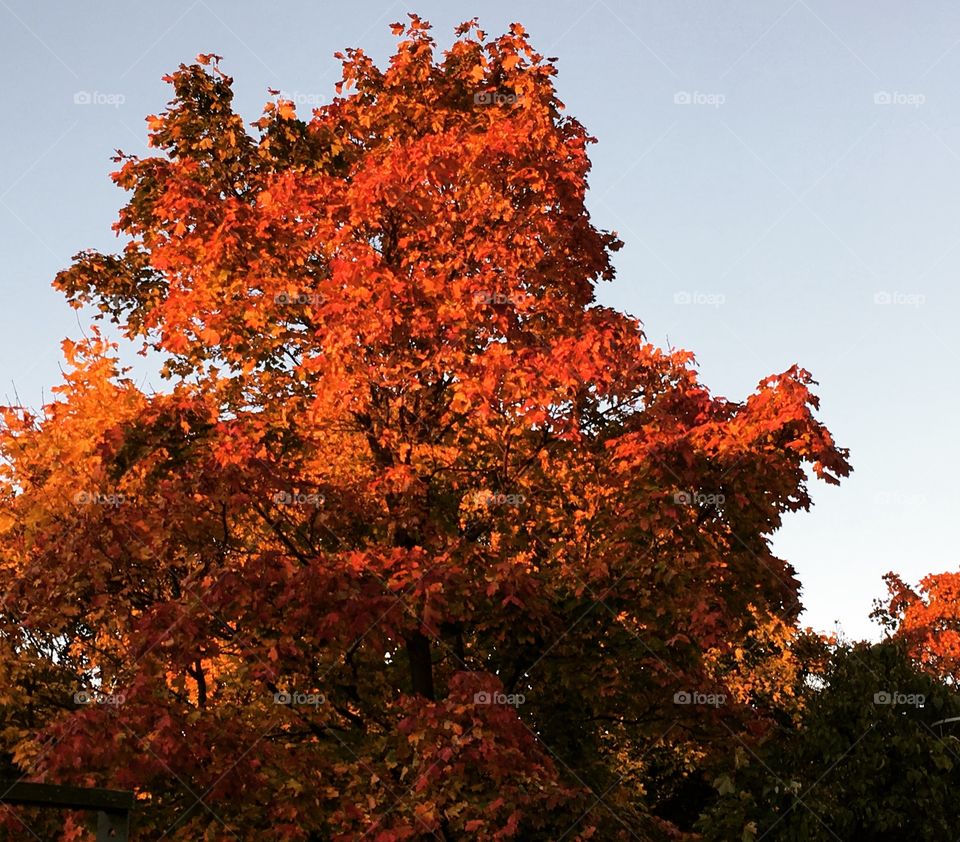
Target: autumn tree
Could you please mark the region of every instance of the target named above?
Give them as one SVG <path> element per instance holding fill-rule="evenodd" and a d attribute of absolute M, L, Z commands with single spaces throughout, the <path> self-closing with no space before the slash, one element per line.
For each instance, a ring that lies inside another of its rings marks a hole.
<path fill-rule="evenodd" d="M 955 739 L 945 737 L 937 723 L 960 714 L 960 697 L 936 678 L 917 667 L 902 642 L 888 640 L 878 644 L 822 643 L 821 663 L 808 670 L 798 692 L 804 702 L 802 715 L 779 723 L 751 747 L 732 746 L 728 769 L 713 781 L 720 795 L 698 824 L 705 842 L 768 840 L 774 842 L 832 842 L 836 839 L 881 842 L 906 839 L 931 840 L 950 838 L 960 822 L 960 803 L 955 795 L 960 784 L 960 757 Z"/>
<path fill-rule="evenodd" d="M 888 599 L 877 605 L 873 615 L 891 636 L 902 642 L 915 660 L 927 670 L 954 685 L 960 680 L 960 573 L 947 572 L 925 576 L 916 588 L 909 585 L 899 576 L 891 572 L 884 577 L 888 591 Z"/>
<path fill-rule="evenodd" d="M 115 323 L 131 346 L 162 354 L 168 389 L 141 392 L 99 333 L 65 347 L 69 370 L 52 403 L 38 411 L 10 406 L 2 430 L 3 668 L 23 677 L 6 692 L 9 706 L 22 704 L 24 683 L 53 669 L 58 678 L 6 738 L 23 773 L 45 780 L 136 788 L 143 838 L 536 840 L 663 838 L 694 818 L 670 808 L 689 776 L 722 758 L 727 741 L 757 739 L 795 700 L 794 622 L 800 609 L 795 571 L 769 548 L 784 513 L 808 508 L 807 471 L 831 483 L 850 472 L 845 453 L 816 418 L 811 376 L 798 366 L 763 380 L 743 402 L 713 396 L 697 377 L 691 353 L 651 347 L 637 320 L 595 303 L 596 284 L 613 279 L 617 235 L 595 228 L 585 207 L 591 138 L 555 95 L 552 60 L 535 53 L 521 25 L 492 40 L 472 21 L 438 54 L 427 23 L 412 15 L 385 69 L 357 48 L 346 51 L 336 97 L 306 116 L 276 94 L 250 132 L 232 106 L 231 81 L 210 54 L 168 76 L 174 99 L 147 123 L 154 157 L 118 156 L 114 179 L 130 196 L 115 225 L 123 247 L 115 256 L 85 251 L 54 282 L 71 302 Z"/>

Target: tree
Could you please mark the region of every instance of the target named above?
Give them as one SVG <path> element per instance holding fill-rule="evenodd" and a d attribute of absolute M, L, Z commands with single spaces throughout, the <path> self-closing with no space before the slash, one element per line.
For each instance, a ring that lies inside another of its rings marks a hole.
<path fill-rule="evenodd" d="M 119 156 L 115 182 L 131 194 L 115 226 L 125 243 L 117 256 L 84 251 L 55 281 L 75 306 L 93 306 L 139 348 L 163 354 L 169 390 L 145 395 L 129 378 L 100 334 L 64 347 L 70 368 L 54 402 L 39 413 L 9 407 L 0 440 L 4 460 L 1 553 L 7 595 L 3 634 L 13 661 L 31 634 L 57 645 L 76 687 L 108 701 L 82 705 L 55 698 L 44 707 L 41 734 L 55 743 L 41 754 L 29 728 L 15 735 L 25 771 L 53 780 L 133 787 L 142 794 L 146 838 L 176 827 L 182 838 L 533 840 L 664 837 L 692 817 L 670 807 L 676 791 L 734 735 L 753 740 L 791 700 L 796 664 L 789 646 L 800 605 L 793 569 L 769 550 L 783 513 L 809 507 L 806 470 L 831 483 L 848 474 L 847 456 L 817 419 L 811 376 L 798 366 L 767 379 L 742 403 L 715 397 L 699 382 L 690 353 L 653 348 L 635 319 L 594 303 L 595 285 L 613 278 L 617 235 L 594 228 L 585 207 L 590 136 L 556 99 L 551 61 L 534 52 L 521 25 L 492 40 L 469 21 L 439 57 L 426 22 L 412 15 L 385 70 L 358 49 L 346 51 L 338 96 L 305 119 L 282 97 L 269 102 L 252 136 L 232 108 L 231 81 L 211 54 L 169 76 L 175 95 L 163 114 L 147 118 L 156 157 Z"/>
<path fill-rule="evenodd" d="M 929 671 L 955 685 L 960 677 L 960 574 L 947 572 L 925 576 L 917 589 L 912 588 L 893 572 L 885 576 L 889 597 L 887 603 L 878 605 L 873 614 L 891 635 L 902 642 L 915 660 Z"/>
<path fill-rule="evenodd" d="M 754 747 L 735 747 L 728 770 L 714 781 L 720 797 L 699 823 L 705 842 L 764 839 L 779 842 L 850 840 L 869 842 L 892 842 L 906 838 L 926 840 L 949 838 L 960 822 L 960 803 L 955 796 L 960 782 L 960 745 L 954 737 L 942 738 L 936 722 L 960 714 L 960 697 L 913 663 L 902 644 L 890 640 L 879 644 L 821 644 L 820 666 L 812 666 L 803 685 L 804 714 L 784 723 Z"/>

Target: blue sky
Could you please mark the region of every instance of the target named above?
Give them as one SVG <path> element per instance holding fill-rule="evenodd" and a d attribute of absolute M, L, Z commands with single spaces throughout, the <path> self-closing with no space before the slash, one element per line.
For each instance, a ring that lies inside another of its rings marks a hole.
<path fill-rule="evenodd" d="M 694 350 L 705 381 L 715 393 L 742 399 L 765 376 L 799 362 L 819 380 L 823 416 L 841 444 L 850 447 L 856 473 L 840 488 L 815 487 L 813 512 L 792 517 L 775 539 L 775 548 L 800 571 L 809 625 L 858 637 L 877 635 L 867 616 L 888 569 L 911 579 L 959 566 L 952 528 L 958 499 L 957 390 L 952 386 L 960 345 L 956 324 L 960 257 L 960 96 L 960 6 L 940 0 L 920 4 L 773 0 L 731 3 L 598 0 L 523 2 L 289 2 L 273 4 L 217 0 L 149 4 L 0 0 L 0 110 L 4 114 L 0 160 L 0 397 L 38 406 L 59 378 L 61 338 L 80 335 L 83 322 L 48 284 L 81 248 L 113 249 L 112 223 L 124 197 L 107 179 L 113 149 L 145 154 L 143 117 L 161 110 L 170 93 L 159 77 L 202 52 L 220 53 L 235 82 L 237 108 L 256 120 L 271 86 L 306 105 L 328 101 L 339 74 L 333 51 L 357 45 L 382 60 L 394 42 L 387 25 L 414 10 L 434 23 L 439 44 L 449 43 L 454 24 L 477 15 L 491 34 L 519 19 L 543 54 L 559 56 L 559 96 L 596 137 L 589 204 L 596 225 L 619 231 L 627 246 L 616 257 L 619 279 L 601 290 L 601 300 L 642 318 L 651 341 Z"/>

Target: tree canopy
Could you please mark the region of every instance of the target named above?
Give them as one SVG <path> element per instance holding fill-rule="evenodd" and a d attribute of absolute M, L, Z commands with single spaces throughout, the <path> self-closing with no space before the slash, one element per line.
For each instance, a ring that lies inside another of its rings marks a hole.
<path fill-rule="evenodd" d="M 742 401 L 715 396 L 700 380 L 690 352 L 651 346 L 637 319 L 596 303 L 596 285 L 613 279 L 618 236 L 595 227 L 586 206 L 591 137 L 556 97 L 553 60 L 537 54 L 520 24 L 496 39 L 465 22 L 447 50 L 438 52 L 428 23 L 411 15 L 384 69 L 357 48 L 345 51 L 335 97 L 306 116 L 276 93 L 251 127 L 233 110 L 231 81 L 217 56 L 204 55 L 166 77 L 174 93 L 164 112 L 148 118 L 151 158 L 118 154 L 114 180 L 129 197 L 114 227 L 123 244 L 118 254 L 83 252 L 54 281 L 71 303 L 115 324 L 130 347 L 162 355 L 168 388 L 144 393 L 96 326 L 83 341 L 64 343 L 67 371 L 52 402 L 38 411 L 7 406 L 0 431 L 0 558 L 4 596 L 0 627 L 5 745 L 13 768 L 36 779 L 136 789 L 143 839 L 452 840 L 667 839 L 689 831 L 733 751 L 760 744 L 803 706 L 805 665 L 796 648 L 799 585 L 791 565 L 773 554 L 769 541 L 787 513 L 809 508 L 808 477 L 835 483 L 850 473 L 847 455 L 818 418 L 812 376 L 799 366 L 767 377 Z"/>

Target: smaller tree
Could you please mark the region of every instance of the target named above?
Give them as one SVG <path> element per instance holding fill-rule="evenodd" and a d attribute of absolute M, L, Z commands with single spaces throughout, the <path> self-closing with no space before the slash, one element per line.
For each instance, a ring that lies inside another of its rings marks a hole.
<path fill-rule="evenodd" d="M 719 797 L 699 822 L 705 842 L 728 842 L 736 839 L 775 842 L 854 840 L 861 842 L 910 839 L 927 840 L 953 838 L 960 823 L 960 740 L 940 737 L 933 723 L 960 714 L 960 697 L 915 664 L 899 640 L 872 645 L 817 642 L 806 639 L 804 657 L 808 666 L 804 683 L 805 712 L 794 725 L 782 725 L 755 749 L 740 745 L 731 756 L 731 770 L 714 781 Z"/>
<path fill-rule="evenodd" d="M 960 573 L 930 574 L 921 580 L 918 589 L 913 589 L 894 573 L 889 573 L 884 577 L 890 597 L 887 603 L 878 605 L 873 615 L 891 634 L 904 643 L 911 656 L 926 669 L 954 684 L 960 679 Z"/>

